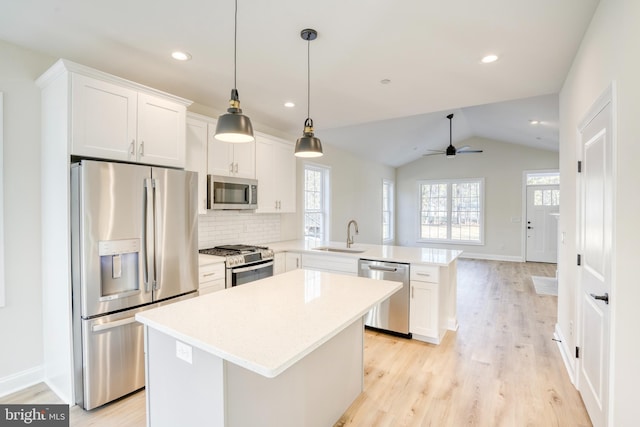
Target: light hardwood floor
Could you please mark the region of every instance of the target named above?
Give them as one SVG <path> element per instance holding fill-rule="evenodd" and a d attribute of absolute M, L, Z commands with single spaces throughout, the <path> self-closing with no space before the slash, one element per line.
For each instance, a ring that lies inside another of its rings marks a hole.
<path fill-rule="evenodd" d="M 448 332 L 443 342 L 438 346 L 367 331 L 365 335 L 365 389 L 334 427 L 353 426 L 502 426 L 579 427 L 591 425 L 579 394 L 570 382 L 552 335 L 557 313 L 557 297 L 536 295 L 530 276 L 554 276 L 556 265 L 533 263 L 517 263 L 469 260 L 458 260 L 458 319 L 460 326 L 457 332 Z M 96 426 L 141 427 L 145 426 L 145 404 L 143 391 L 88 413 L 74 406 L 70 411 L 71 427 Z M 43 383 L 2 399 L 1 403 L 57 403 L 58 399 Z"/>

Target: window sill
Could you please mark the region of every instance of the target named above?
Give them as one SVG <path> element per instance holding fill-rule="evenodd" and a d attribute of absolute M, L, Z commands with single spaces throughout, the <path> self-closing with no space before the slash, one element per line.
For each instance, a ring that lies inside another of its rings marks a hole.
<path fill-rule="evenodd" d="M 466 241 L 458 240 L 436 239 L 419 239 L 415 242 L 419 243 L 440 244 L 458 245 L 479 246 L 484 246 L 484 241 Z"/>

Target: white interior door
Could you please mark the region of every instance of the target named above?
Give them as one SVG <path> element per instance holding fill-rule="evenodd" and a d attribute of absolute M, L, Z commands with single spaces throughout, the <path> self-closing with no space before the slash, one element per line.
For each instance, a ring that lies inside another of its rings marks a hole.
<path fill-rule="evenodd" d="M 608 298 L 611 292 L 611 273 L 613 216 L 612 173 L 612 120 L 611 103 L 609 102 L 580 132 L 583 164 L 580 189 L 581 207 L 581 219 L 579 223 L 580 247 L 582 263 L 579 273 L 579 300 L 581 314 L 579 318 L 579 344 L 580 348 L 579 369 L 579 389 L 594 426 L 607 426 L 609 391 L 610 325 L 610 307 Z"/>
<path fill-rule="evenodd" d="M 527 228 L 526 257 L 526 261 L 538 262 L 557 263 L 557 221 L 552 214 L 559 212 L 559 185 L 533 185 L 527 187 Z"/>

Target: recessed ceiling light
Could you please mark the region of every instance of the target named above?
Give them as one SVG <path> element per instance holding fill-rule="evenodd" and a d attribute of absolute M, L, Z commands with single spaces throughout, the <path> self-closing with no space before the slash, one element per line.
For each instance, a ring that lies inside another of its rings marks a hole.
<path fill-rule="evenodd" d="M 179 61 L 187 61 L 191 59 L 193 57 L 188 52 L 176 51 L 175 51 L 171 53 L 172 58 Z"/>
<path fill-rule="evenodd" d="M 484 56 L 481 60 L 482 63 L 486 63 L 485 64 L 494 62 L 498 60 L 498 56 L 493 54 L 489 54 L 491 55 Z"/>
<path fill-rule="evenodd" d="M 292 108 L 295 107 L 295 103 L 291 102 L 286 102 L 285 101 L 284 106 L 288 108 Z"/>
<path fill-rule="evenodd" d="M 540 124 L 540 121 L 538 120 L 529 120 L 529 123 L 532 125 L 536 125 Z"/>
<path fill-rule="evenodd" d="M 391 80 L 389 79 L 383 79 L 379 82 L 384 85 L 391 83 Z"/>

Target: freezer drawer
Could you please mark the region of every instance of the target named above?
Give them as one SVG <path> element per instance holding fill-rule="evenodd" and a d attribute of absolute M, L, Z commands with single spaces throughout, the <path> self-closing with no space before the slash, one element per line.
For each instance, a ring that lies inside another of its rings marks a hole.
<path fill-rule="evenodd" d="M 144 309 L 136 309 L 88 320 L 82 320 L 82 338 L 83 342 L 82 361 L 82 402 L 80 402 L 85 409 L 89 410 L 144 387 L 145 380 L 143 344 L 143 326 L 135 320 L 134 315 Z M 75 398 L 80 399 L 80 392 Z"/>

